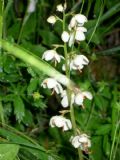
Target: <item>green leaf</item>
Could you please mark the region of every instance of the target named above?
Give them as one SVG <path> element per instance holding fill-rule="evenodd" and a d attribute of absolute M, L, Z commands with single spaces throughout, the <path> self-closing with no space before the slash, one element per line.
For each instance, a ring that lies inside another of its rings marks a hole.
<path fill-rule="evenodd" d="M 92 139 L 92 154 L 91 155 L 92 159 L 97 160 L 103 160 L 103 156 L 102 147 L 102 137 L 100 136 L 95 137 L 95 135 Z"/>
<path fill-rule="evenodd" d="M 45 30 L 40 30 L 40 32 L 39 33 L 43 40 L 43 43 L 46 45 L 51 47 L 51 45 L 55 44 L 59 44 L 60 41 L 58 37 L 52 32 Z"/>
<path fill-rule="evenodd" d="M 111 124 L 104 124 L 100 126 L 97 127 L 99 128 L 95 131 L 95 135 L 102 135 L 109 134 L 111 130 L 112 126 Z"/>
<path fill-rule="evenodd" d="M 107 136 L 109 135 L 105 135 L 103 141 L 103 149 L 106 156 L 109 156 L 110 154 L 110 150 L 111 146 L 109 137 Z"/>
<path fill-rule="evenodd" d="M 38 78 L 31 78 L 30 82 L 27 89 L 28 95 L 31 95 L 37 88 L 38 82 Z"/>
<path fill-rule="evenodd" d="M 20 96 L 15 96 L 14 99 L 14 114 L 16 115 L 16 119 L 17 119 L 19 123 L 21 122 L 25 114 L 24 111 L 25 113 L 25 109 L 23 101 Z"/>
<path fill-rule="evenodd" d="M 4 67 L 4 71 L 9 74 L 17 72 L 15 64 L 15 59 L 11 56 L 4 56 L 4 60 L 3 58 L 4 64 L 3 63 Z"/>
<path fill-rule="evenodd" d="M 33 117 L 32 113 L 28 110 L 25 110 L 25 115 L 23 119 L 23 123 L 27 126 L 31 126 L 33 123 Z"/>
<path fill-rule="evenodd" d="M 11 144 L 0 144 L 0 160 L 15 160 L 15 156 L 16 157 L 19 150 L 19 145 Z"/>
<path fill-rule="evenodd" d="M 44 147 L 41 146 L 32 139 L 29 137 L 25 135 L 18 131 L 8 127 L 11 131 L 10 131 L 6 129 L 0 128 L 0 136 L 7 139 L 9 141 L 13 143 L 18 144 L 22 146 L 25 146 L 31 148 L 35 148 L 39 150 L 39 151 L 46 152 L 46 149 L 45 151 Z M 5 144 L 5 141 L 4 142 Z"/>

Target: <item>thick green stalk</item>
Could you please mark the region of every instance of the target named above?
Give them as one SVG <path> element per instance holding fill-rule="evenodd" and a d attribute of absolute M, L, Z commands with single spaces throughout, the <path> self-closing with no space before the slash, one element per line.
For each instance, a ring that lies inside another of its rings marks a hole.
<path fill-rule="evenodd" d="M 57 81 L 66 86 L 70 89 L 74 89 L 74 83 L 68 78 L 56 70 L 51 66 L 42 60 L 38 57 L 34 55 L 30 52 L 26 50 L 19 47 L 18 45 L 14 44 L 11 43 L 5 40 L 0 40 L 0 46 L 7 51 L 8 51 L 7 53 L 12 55 L 20 59 L 26 63 L 27 63 L 32 66 L 36 68 L 40 71 L 41 71 L 47 75 L 56 79 Z"/>

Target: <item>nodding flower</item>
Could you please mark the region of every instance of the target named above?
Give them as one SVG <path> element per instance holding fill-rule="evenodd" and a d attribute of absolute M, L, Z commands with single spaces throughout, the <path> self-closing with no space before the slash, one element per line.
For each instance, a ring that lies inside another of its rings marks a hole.
<path fill-rule="evenodd" d="M 64 12 L 65 11 L 67 7 L 66 3 L 65 2 L 63 6 L 62 4 L 57 5 L 56 10 L 56 11 L 60 12 Z"/>
<path fill-rule="evenodd" d="M 85 16 L 81 14 L 75 14 L 72 18 L 70 22 L 68 27 L 70 31 L 71 30 L 74 29 L 79 26 L 79 27 L 84 25 L 85 22 L 87 22 L 87 20 L 86 16 Z"/>
<path fill-rule="evenodd" d="M 64 58 L 64 57 L 60 55 L 54 50 L 48 50 L 44 52 L 42 58 L 43 59 L 45 59 L 45 61 L 51 61 L 55 62 L 55 66 L 57 63 L 60 63 L 62 57 L 63 60 Z"/>
<path fill-rule="evenodd" d="M 54 16 L 52 14 L 49 18 L 48 16 L 47 22 L 51 24 L 55 24 L 57 20 L 58 19 Z"/>
<path fill-rule="evenodd" d="M 63 92 L 63 88 L 62 87 L 55 79 L 51 78 L 49 78 L 45 79 L 42 83 L 41 86 L 44 88 L 52 89 L 52 91 L 58 93 L 56 94 L 61 94 Z"/>
<path fill-rule="evenodd" d="M 49 123 L 51 127 L 55 127 L 62 128 L 63 131 L 66 131 L 72 129 L 72 125 L 70 120 L 65 118 L 64 117 L 60 115 L 61 116 L 54 116 L 50 119 L 50 123 Z"/>
<path fill-rule="evenodd" d="M 64 42 L 68 42 L 70 37 L 69 33 L 67 31 L 63 31 L 62 35 L 61 36 L 62 41 Z"/>
<path fill-rule="evenodd" d="M 92 147 L 91 146 L 91 142 L 88 135 L 86 134 L 79 134 L 81 135 L 73 136 L 70 138 L 70 141 L 74 147 L 75 148 L 79 148 L 84 151 L 87 152 L 88 152 L 88 148 Z"/>

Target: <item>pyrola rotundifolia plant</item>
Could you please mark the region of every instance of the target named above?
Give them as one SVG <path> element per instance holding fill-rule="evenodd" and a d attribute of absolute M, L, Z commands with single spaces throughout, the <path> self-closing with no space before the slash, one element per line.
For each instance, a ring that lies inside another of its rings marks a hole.
<path fill-rule="evenodd" d="M 81 74 L 84 67 L 89 64 L 89 60 L 86 56 L 76 52 L 74 45 L 76 42 L 78 43 L 85 40 L 85 32 L 87 32 L 87 29 L 83 25 L 87 22 L 87 18 L 82 14 L 71 14 L 65 13 L 67 8 L 67 4 L 65 2 L 64 4 L 60 4 L 56 7 L 56 11 L 61 13 L 63 17 L 63 19 L 60 18 L 55 15 L 50 15 L 52 16 L 48 17 L 47 22 L 53 25 L 58 21 L 60 21 L 63 25 L 63 31 L 61 34 L 61 40 L 62 40 L 64 44 L 63 45 L 55 44 L 54 43 L 54 48 L 51 49 L 44 52 L 42 58 L 46 61 L 52 61 L 55 65 L 55 66 L 62 61 L 65 62 L 62 67 L 62 69 L 65 74 L 68 78 L 70 78 L 70 74 L 74 71 L 74 72 L 79 71 Z M 52 94 L 58 94 L 61 98 L 61 104 L 63 108 L 66 108 L 64 110 L 60 112 L 62 114 L 53 116 L 50 120 L 50 126 L 52 127 L 56 127 L 61 128 L 63 132 L 64 131 L 73 130 L 73 136 L 72 134 L 69 141 L 73 146 L 73 147 L 78 149 L 79 157 L 80 160 L 82 157 L 82 151 L 86 152 L 88 155 L 89 151 L 90 146 L 91 148 L 91 144 L 90 137 L 85 133 L 84 133 L 78 129 L 76 124 L 74 112 L 74 106 L 81 106 L 81 108 L 85 108 L 83 104 L 85 98 L 86 99 L 92 100 L 92 94 L 88 91 L 84 91 L 77 87 L 77 84 L 73 89 L 65 88 L 63 90 L 63 86 L 53 78 L 51 77 L 44 80 L 41 85 L 43 88 L 47 88 L 51 90 Z M 58 50 L 57 52 L 58 47 L 63 47 L 64 53 L 64 57 L 60 55 L 59 56 Z M 68 26 L 66 28 L 66 18 L 69 16 L 67 15 L 71 16 L 72 15 Z M 65 116 L 66 113 L 70 113 L 70 119 L 67 119 Z"/>

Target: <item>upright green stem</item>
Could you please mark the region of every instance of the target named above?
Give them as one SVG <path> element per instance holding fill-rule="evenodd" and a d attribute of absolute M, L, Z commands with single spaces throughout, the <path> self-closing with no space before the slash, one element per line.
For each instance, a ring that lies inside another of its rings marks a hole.
<path fill-rule="evenodd" d="M 9 0 L 7 3 L 7 4 L 4 10 L 3 21 L 3 38 L 5 38 L 7 33 L 6 32 L 7 30 L 6 25 L 6 21 L 9 9 L 10 9 L 12 4 L 13 4 L 13 0 Z"/>
<path fill-rule="evenodd" d="M 73 107 L 71 99 L 72 97 L 72 92 L 68 87 L 67 91 L 68 97 L 68 101 L 70 105 L 70 115 L 73 128 L 74 135 L 77 135 L 77 128 L 75 118 L 74 109 L 74 105 Z M 67 44 L 65 42 L 64 44 L 64 49 L 65 63 L 66 74 L 67 78 L 71 79 L 70 78 L 70 73 L 69 60 L 67 48 Z M 79 160 L 83 160 L 82 152 L 81 151 L 79 147 L 78 152 Z M 65 31 L 65 12 L 63 12 L 63 31 Z"/>
<path fill-rule="evenodd" d="M 83 8 L 84 4 L 84 0 L 82 2 L 81 10 L 80 8 L 80 13 L 82 13 Z"/>

